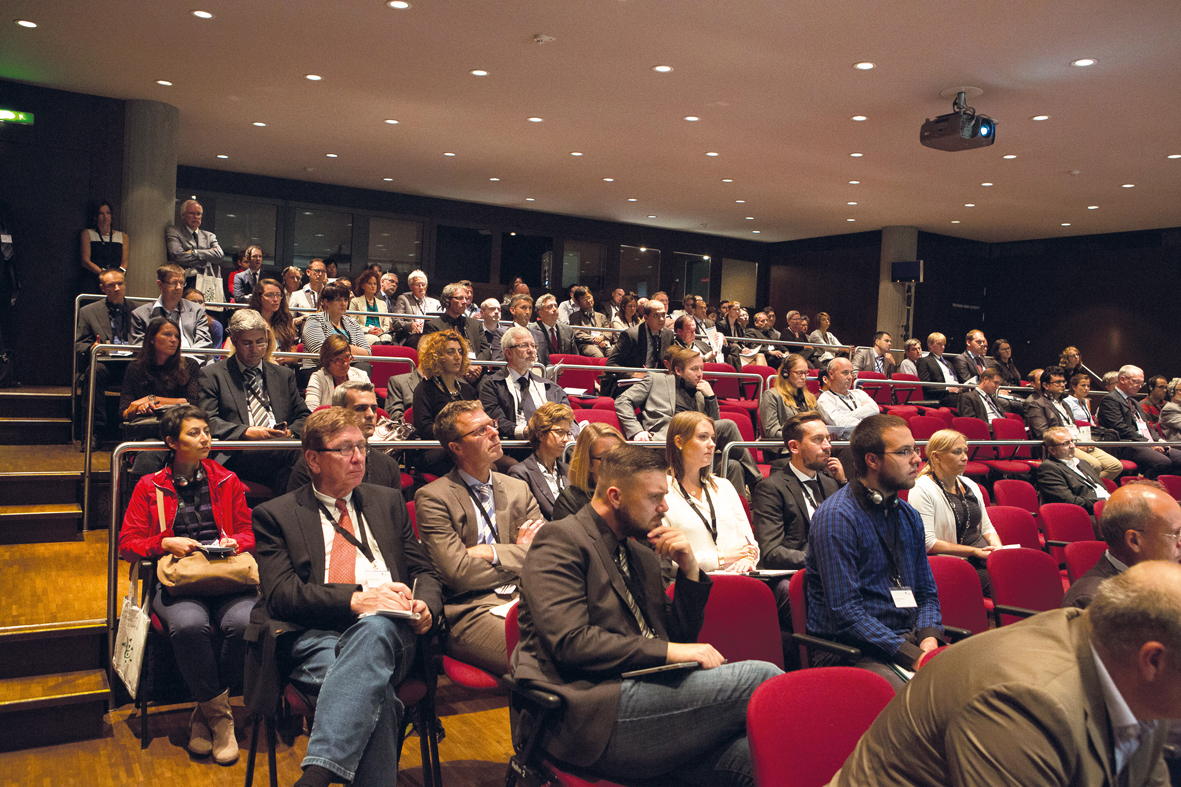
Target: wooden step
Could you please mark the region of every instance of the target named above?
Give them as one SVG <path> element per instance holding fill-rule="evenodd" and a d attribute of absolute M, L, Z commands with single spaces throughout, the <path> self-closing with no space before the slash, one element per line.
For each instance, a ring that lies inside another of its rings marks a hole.
<path fill-rule="evenodd" d="M 62 471 L 0 472 L 0 500 L 9 503 L 42 504 L 65 504 L 76 503 L 80 499 L 81 471 L 66 470 Z"/>
<path fill-rule="evenodd" d="M 106 672 L 101 668 L 25 677 L 0 679 L 0 726 L 7 731 L 0 739 L 0 751 L 10 751 L 102 737 L 105 732 L 104 717 L 108 709 L 110 693 Z"/>
<path fill-rule="evenodd" d="M 82 507 L 76 503 L 58 503 L 54 504 L 0 505 L 0 544 L 23 544 L 81 540 Z"/>
<path fill-rule="evenodd" d="M 63 444 L 71 441 L 71 420 L 67 417 L 0 417 L 0 445 L 10 445 Z"/>
<path fill-rule="evenodd" d="M 25 418 L 70 418 L 71 409 L 69 387 L 22 387 L 9 389 L 0 389 L 0 417 Z"/>
<path fill-rule="evenodd" d="M 102 618 L 59 624 L 54 623 L 12 626 L 0 630 L 0 681 L 57 673 L 74 672 L 98 669 L 105 670 L 109 659 L 106 623 Z"/>

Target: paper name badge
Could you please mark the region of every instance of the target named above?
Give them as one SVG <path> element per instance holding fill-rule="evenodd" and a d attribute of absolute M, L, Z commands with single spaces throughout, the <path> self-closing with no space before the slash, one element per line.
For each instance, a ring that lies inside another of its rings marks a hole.
<path fill-rule="evenodd" d="M 890 591 L 893 600 L 897 608 L 903 609 L 908 608 L 915 608 L 917 605 L 912 589 L 908 588 L 895 588 Z"/>
<path fill-rule="evenodd" d="M 391 572 L 387 570 L 371 569 L 365 573 L 364 580 L 364 587 L 368 590 L 379 588 L 383 585 L 392 581 Z"/>

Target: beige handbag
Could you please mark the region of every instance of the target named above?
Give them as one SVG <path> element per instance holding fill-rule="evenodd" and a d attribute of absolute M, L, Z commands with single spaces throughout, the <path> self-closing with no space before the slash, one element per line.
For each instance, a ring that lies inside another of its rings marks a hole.
<path fill-rule="evenodd" d="M 218 595 L 245 591 L 259 586 L 259 575 L 257 563 L 252 555 L 244 552 L 228 557 L 211 559 L 202 551 L 195 551 L 181 558 L 168 554 L 157 562 L 157 574 L 159 582 L 175 596 Z M 157 487 L 156 494 L 160 532 L 168 529 L 164 519 L 162 491 Z"/>

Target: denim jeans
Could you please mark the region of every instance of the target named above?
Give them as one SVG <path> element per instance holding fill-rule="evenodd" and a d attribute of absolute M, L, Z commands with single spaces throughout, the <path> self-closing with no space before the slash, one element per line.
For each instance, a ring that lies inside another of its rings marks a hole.
<path fill-rule="evenodd" d="M 746 733 L 746 711 L 751 694 L 764 681 L 782 673 L 774 664 L 757 661 L 742 661 L 708 670 L 660 673 L 641 679 L 623 681 L 616 723 L 605 751 L 592 770 L 611 779 L 646 779 L 672 774 L 685 783 L 699 785 L 729 785 L 753 787 L 754 779 Z"/>
<path fill-rule="evenodd" d="M 227 689 L 241 686 L 245 654 L 244 634 L 249 622 L 250 613 L 257 600 L 257 591 L 215 596 L 174 596 L 159 584 L 151 608 L 165 624 L 179 670 L 193 698 L 199 702 L 206 702 L 218 696 Z"/>
<path fill-rule="evenodd" d="M 294 643 L 291 656 L 297 664 L 290 675 L 291 682 L 314 702 L 316 715 L 303 766 L 318 765 L 328 769 L 356 787 L 396 784 L 398 760 L 396 733 L 402 722 L 404 708 L 393 691 L 406 675 L 413 659 L 416 638 L 407 623 L 378 615 L 361 618 L 344 632 L 313 630 L 303 632 Z"/>

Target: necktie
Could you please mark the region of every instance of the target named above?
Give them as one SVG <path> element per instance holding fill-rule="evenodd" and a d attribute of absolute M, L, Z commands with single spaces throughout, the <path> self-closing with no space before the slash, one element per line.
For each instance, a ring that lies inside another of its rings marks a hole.
<path fill-rule="evenodd" d="M 657 342 L 652 334 L 648 331 L 647 336 L 647 351 L 644 366 L 648 368 L 655 368 L 656 366 Z"/>
<path fill-rule="evenodd" d="M 884 357 L 879 355 L 876 359 L 876 368 L 877 372 L 882 373 L 884 372 Z"/>
<path fill-rule="evenodd" d="M 356 547 L 345 538 L 340 532 L 336 531 L 332 542 L 328 576 L 328 583 L 355 584 Z M 344 499 L 337 499 L 334 504 L 339 513 L 338 526 L 342 529 L 355 536 L 355 532 Z"/>
<path fill-rule="evenodd" d="M 487 515 L 479 518 L 480 524 L 480 528 L 478 540 L 482 544 L 495 544 L 495 537 L 489 524 L 493 511 L 491 504 L 492 502 L 491 486 L 488 484 L 479 484 L 474 487 L 481 506 Z"/>
<path fill-rule="evenodd" d="M 550 335 L 551 351 L 557 353 L 558 353 L 559 349 L 558 339 L 556 325 L 550 328 Z"/>
<path fill-rule="evenodd" d="M 823 500 L 823 496 L 819 482 L 817 478 L 814 478 L 804 482 L 810 493 L 811 501 L 814 508 L 818 507 Z"/>
<path fill-rule="evenodd" d="M 199 236 L 197 231 L 193 231 L 193 246 L 195 250 L 200 248 L 199 243 Z"/>
<path fill-rule="evenodd" d="M 247 392 L 248 406 L 251 426 L 260 426 L 265 427 L 269 425 L 269 413 L 264 401 L 264 396 L 261 371 L 257 368 L 245 369 L 247 380 Z"/>
<path fill-rule="evenodd" d="M 976 365 L 978 372 L 983 372 L 985 368 L 982 358 L 977 356 L 973 356 L 975 360 Z"/>
<path fill-rule="evenodd" d="M 528 377 L 523 376 L 518 379 L 518 383 L 520 390 L 520 400 L 518 409 L 518 413 L 527 421 L 532 415 L 536 408 L 533 405 L 532 398 L 529 394 L 529 385 L 530 381 Z"/>
<path fill-rule="evenodd" d="M 624 542 L 619 542 L 615 555 L 616 562 L 624 579 L 625 587 L 625 600 L 638 625 L 641 635 L 647 638 L 654 638 L 655 636 L 648 623 L 646 618 L 633 593 L 632 589 L 634 582 L 630 572 L 630 566 L 626 547 Z"/>

